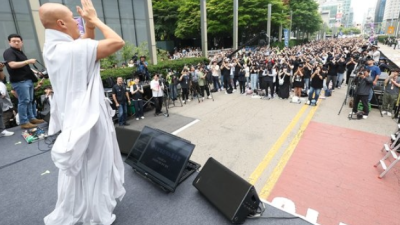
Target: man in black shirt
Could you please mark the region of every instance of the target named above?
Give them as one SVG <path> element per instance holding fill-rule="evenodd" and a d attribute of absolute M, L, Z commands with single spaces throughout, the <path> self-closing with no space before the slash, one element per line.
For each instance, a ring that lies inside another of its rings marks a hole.
<path fill-rule="evenodd" d="M 117 80 L 117 84 L 114 85 L 112 89 L 112 96 L 118 110 L 118 121 L 120 126 L 129 125 L 126 121 L 127 117 L 127 103 L 131 104 L 130 103 L 130 99 L 129 94 L 123 81 L 122 77 L 118 77 Z"/>
<path fill-rule="evenodd" d="M 334 59 L 328 63 L 328 76 L 326 82 L 327 87 L 329 90 L 329 86 L 331 80 L 332 82 L 332 91 L 334 91 L 336 85 L 337 77 L 337 64 L 335 59 Z"/>
<path fill-rule="evenodd" d="M 3 56 L 5 61 L 7 62 L 6 67 L 10 76 L 10 81 L 13 88 L 17 93 L 18 97 L 18 109 L 19 117 L 21 128 L 26 129 L 34 128 L 39 124 L 45 122 L 40 119 L 36 119 L 34 115 L 32 106 L 34 98 L 33 90 L 34 90 L 33 82 L 34 76 L 33 72 L 28 64 L 35 64 L 37 59 L 28 59 L 22 50 L 23 42 L 22 37 L 16 34 L 12 34 L 8 36 L 10 48 L 4 51 Z"/>
<path fill-rule="evenodd" d="M 336 87 L 340 89 L 341 87 L 344 76 L 344 73 L 346 69 L 346 65 L 345 58 L 343 57 L 341 57 L 337 63 L 337 80 Z"/>

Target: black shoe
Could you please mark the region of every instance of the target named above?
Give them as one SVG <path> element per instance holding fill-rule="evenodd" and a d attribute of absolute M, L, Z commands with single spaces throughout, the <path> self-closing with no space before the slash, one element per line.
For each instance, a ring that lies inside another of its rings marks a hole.
<path fill-rule="evenodd" d="M 122 124 L 125 126 L 129 126 L 130 124 L 126 122 Z"/>

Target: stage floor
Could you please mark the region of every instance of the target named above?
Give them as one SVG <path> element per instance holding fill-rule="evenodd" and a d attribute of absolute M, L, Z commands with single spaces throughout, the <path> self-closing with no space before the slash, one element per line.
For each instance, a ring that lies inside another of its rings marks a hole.
<path fill-rule="evenodd" d="M 21 128 L 14 128 L 15 136 L 0 138 L 0 178 L 1 182 L 0 187 L 0 224 L 24 225 L 29 224 L 43 224 L 43 218 L 53 210 L 56 202 L 58 169 L 53 164 L 47 144 L 43 141 L 27 144 L 19 133 Z M 125 164 L 125 187 L 127 192 L 123 200 L 117 206 L 115 210 L 116 218 L 115 225 L 125 225 L 129 224 L 152 225 L 161 223 L 166 225 L 193 224 L 232 224 L 226 219 L 202 197 L 192 185 L 196 173 L 180 185 L 174 193 L 167 194 L 156 186 L 135 173 L 129 165 Z M 301 219 L 248 219 L 245 224 L 279 224 L 302 225 L 311 224 Z M 268 205 L 264 217 L 291 217 L 292 215 L 274 207 Z"/>

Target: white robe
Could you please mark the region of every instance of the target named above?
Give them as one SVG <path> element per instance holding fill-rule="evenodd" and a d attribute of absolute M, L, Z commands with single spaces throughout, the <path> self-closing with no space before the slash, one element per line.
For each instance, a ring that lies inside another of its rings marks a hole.
<path fill-rule="evenodd" d="M 53 134 L 61 130 L 62 132 L 58 137 L 52 149 L 51 155 L 55 165 L 59 168 L 58 189 L 58 199 L 54 211 L 44 218 L 45 225 L 73 225 L 78 222 L 86 224 L 97 224 L 108 225 L 112 223 L 112 213 L 116 205 L 116 199 L 121 200 L 125 193 L 124 184 L 124 168 L 117 141 L 114 126 L 112 122 L 110 105 L 105 102 L 104 91 L 100 75 L 100 66 L 96 59 L 98 41 L 88 39 L 82 39 L 74 40 L 68 35 L 55 30 L 46 29 L 43 56 L 54 92 L 51 110 L 51 118 L 49 126 L 49 134 Z"/>

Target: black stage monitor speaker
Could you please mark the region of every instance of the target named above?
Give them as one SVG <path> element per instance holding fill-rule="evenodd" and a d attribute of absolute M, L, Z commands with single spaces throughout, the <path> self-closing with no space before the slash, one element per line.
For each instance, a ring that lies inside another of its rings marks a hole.
<path fill-rule="evenodd" d="M 242 178 L 233 172 L 211 157 L 210 157 L 198 175 L 193 182 L 193 184 L 204 197 L 212 204 L 227 218 L 234 224 L 240 224 L 245 222 L 246 218 L 250 215 L 254 215 L 256 214 L 260 204 L 260 200 L 254 187 Z"/>
<path fill-rule="evenodd" d="M 139 131 L 128 129 L 120 127 L 115 127 L 116 132 L 117 140 L 120 150 L 121 153 L 125 154 L 129 154 L 136 140 L 139 136 L 141 132 Z"/>

